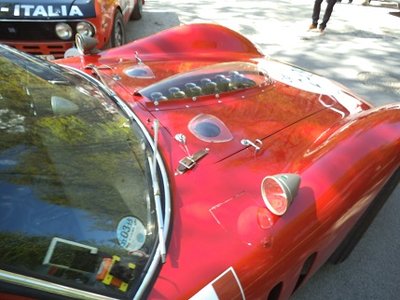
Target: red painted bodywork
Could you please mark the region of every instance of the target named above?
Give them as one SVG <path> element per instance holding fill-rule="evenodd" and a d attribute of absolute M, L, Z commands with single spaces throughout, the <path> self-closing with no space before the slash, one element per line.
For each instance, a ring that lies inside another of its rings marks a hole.
<path fill-rule="evenodd" d="M 149 293 L 149 299 L 188 299 L 231 267 L 235 272 L 247 299 L 266 299 L 273 288 L 282 282 L 281 299 L 288 298 L 294 290 L 304 263 L 310 255 L 317 254 L 306 279 L 323 265 L 369 205 L 388 179 L 400 167 L 400 105 L 396 104 L 375 108 L 339 85 L 334 86 L 347 97 L 343 98 L 305 91 L 276 80 L 271 85 L 259 86 L 218 97 L 206 96 L 194 101 L 190 99 L 163 102 L 157 105 L 137 93 L 140 89 L 160 80 L 196 68 L 221 62 L 239 61 L 257 64 L 265 60 L 270 61 L 254 45 L 240 35 L 220 26 L 197 24 L 175 28 L 100 54 L 58 61 L 92 73 L 86 66 L 90 64 L 112 67 L 102 72 L 110 78 L 117 73 L 121 79 L 117 81 L 109 80 L 108 84 L 129 106 L 153 135 L 151 125 L 154 118 L 160 121 L 159 149 L 169 172 L 172 201 L 172 224 L 167 251 L 167 257 Z M 260 185 L 264 177 L 281 173 L 295 173 L 301 175 L 301 184 L 297 195 L 287 213 L 281 217 L 274 216 L 266 209 L 261 196 Z M 196 138 L 188 129 L 188 124 L 192 118 L 201 113 L 217 116 L 233 134 L 233 140 L 222 143 L 206 143 Z M 181 175 L 174 175 L 178 162 L 186 154 L 173 136 L 178 133 L 186 134 L 188 149 L 193 153 L 201 149 L 210 148 L 209 154 L 200 161 L 193 170 Z M 126 67 L 139 64 L 133 56 L 137 51 L 140 59 L 154 71 L 155 79 L 131 79 L 123 71 Z M 257 154 L 252 147 L 243 146 L 240 141 L 245 138 L 251 140 L 260 139 L 264 143 Z M 235 300 L 242 297 L 233 281 L 219 289 L 235 289 Z"/>
<path fill-rule="evenodd" d="M 98 41 L 98 48 L 101 49 L 106 48 L 109 42 L 111 36 L 115 14 L 120 10 L 122 14 L 126 25 L 128 22 L 134 8 L 137 4 L 138 1 L 142 1 L 144 4 L 144 0 L 130 0 L 126 1 L 122 0 L 109 0 L 107 1 L 95 0 L 95 5 L 96 17 L 84 19 L 91 23 L 96 29 L 95 37 Z M 72 41 L 49 41 L 45 40 L 41 41 L 35 41 L 23 40 L 19 41 L 1 40 L 1 42 L 22 51 L 33 54 L 44 55 L 51 55 L 57 58 L 61 58 L 64 56 L 64 52 L 74 46 Z M 57 20 L 56 23 L 64 21 L 62 20 Z M 27 18 L 26 21 L 30 21 Z"/>

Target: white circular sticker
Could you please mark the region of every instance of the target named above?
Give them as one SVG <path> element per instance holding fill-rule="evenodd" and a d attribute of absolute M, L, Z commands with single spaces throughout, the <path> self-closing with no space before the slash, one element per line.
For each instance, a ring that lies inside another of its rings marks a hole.
<path fill-rule="evenodd" d="M 145 242 L 146 234 L 146 230 L 142 222 L 138 219 L 132 216 L 129 216 L 122 219 L 119 223 L 117 229 L 117 238 L 120 245 L 128 251 L 135 251 L 141 248 Z"/>

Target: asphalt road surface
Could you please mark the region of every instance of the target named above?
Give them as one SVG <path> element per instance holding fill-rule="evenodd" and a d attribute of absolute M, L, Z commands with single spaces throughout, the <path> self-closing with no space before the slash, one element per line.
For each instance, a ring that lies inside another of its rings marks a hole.
<path fill-rule="evenodd" d="M 240 0 L 236 1 L 232 0 L 178 0 L 172 1 L 146 0 L 142 20 L 128 23 L 128 40 L 141 38 L 168 28 L 182 24 L 211 22 L 221 24 L 241 33 L 254 42 L 267 54 L 277 59 L 295 64 L 341 83 L 348 87 L 374 105 L 382 105 L 400 101 L 400 23 L 399 10 L 393 3 L 374 1 L 367 7 L 361 5 L 362 0 L 355 0 L 349 5 L 346 0 L 336 5 L 324 35 L 309 37 L 306 30 L 311 22 L 313 0 Z M 326 300 L 341 299 L 400 299 L 400 184 L 385 205 L 350 257 L 342 264 L 335 266 L 327 265 L 315 274 L 292 298 L 297 300 L 322 299 Z"/>

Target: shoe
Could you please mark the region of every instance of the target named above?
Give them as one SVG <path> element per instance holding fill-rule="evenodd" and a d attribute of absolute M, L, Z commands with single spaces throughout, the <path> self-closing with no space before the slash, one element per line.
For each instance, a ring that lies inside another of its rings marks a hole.
<path fill-rule="evenodd" d="M 312 24 L 309 26 L 309 30 L 317 29 L 317 24 Z"/>
<path fill-rule="evenodd" d="M 324 33 L 326 27 L 325 26 L 321 26 L 321 24 L 318 29 L 321 34 Z"/>

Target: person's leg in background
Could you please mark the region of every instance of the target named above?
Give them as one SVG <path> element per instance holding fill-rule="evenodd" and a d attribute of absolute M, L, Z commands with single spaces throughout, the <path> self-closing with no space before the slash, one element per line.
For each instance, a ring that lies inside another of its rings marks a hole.
<path fill-rule="evenodd" d="M 338 0 L 327 0 L 328 4 L 324 14 L 323 20 L 321 24 L 319 26 L 320 31 L 323 32 L 325 29 L 333 11 L 333 8 L 337 1 Z"/>
<path fill-rule="evenodd" d="M 318 24 L 319 16 L 320 18 L 321 5 L 323 0 L 315 0 L 314 6 L 313 9 L 312 19 L 312 23 L 309 28 L 309 29 L 313 29 L 317 28 Z"/>

